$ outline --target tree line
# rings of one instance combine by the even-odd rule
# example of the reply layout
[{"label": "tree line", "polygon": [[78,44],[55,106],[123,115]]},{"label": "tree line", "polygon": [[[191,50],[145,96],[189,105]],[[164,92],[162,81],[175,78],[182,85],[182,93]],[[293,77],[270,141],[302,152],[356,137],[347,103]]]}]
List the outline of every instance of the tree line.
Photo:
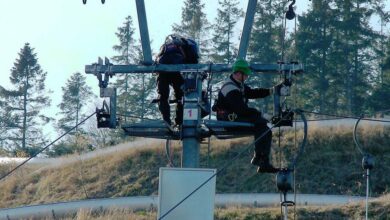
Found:
[{"label": "tree line", "polygon": [[[294,21],[285,20],[286,1],[278,0],[258,0],[248,51],[247,58],[250,62],[263,63],[290,62],[297,61],[305,65],[305,73],[297,76],[294,82],[293,105],[307,110],[325,113],[354,115],[382,113],[390,110],[390,39],[387,27],[390,19],[389,12],[385,10],[385,0],[312,0],[307,11],[298,15]],[[38,55],[30,44],[26,43],[19,52],[10,73],[11,88],[7,89],[0,85],[0,140],[1,154],[28,156],[42,148],[48,141],[42,131],[42,127],[52,121],[59,134],[65,132],[74,127],[85,117],[86,104],[92,102],[96,97],[85,81],[86,77],[78,72],[73,73],[62,88],[62,100],[58,107],[57,120],[42,114],[42,109],[51,107],[50,93],[45,86],[47,73],[39,66]],[[244,18],[244,11],[239,6],[239,0],[220,0],[215,20],[208,21],[205,11],[205,4],[200,0],[185,0],[181,15],[181,22],[172,24],[172,32],[196,40],[200,46],[202,63],[233,63],[238,51],[239,31],[238,22]],[[121,74],[116,76],[111,85],[118,89],[117,113],[125,123],[160,118],[156,104],[151,104],[151,100],[156,96],[154,74]],[[89,150],[123,141],[125,137],[120,131],[98,130],[92,124],[77,127],[67,137],[46,153],[53,156]],[[140,64],[143,59],[140,40],[135,37],[135,29],[132,16],[128,16],[117,30],[116,34],[118,43],[112,47],[116,54],[110,59],[116,64]],[[270,87],[278,82],[280,76],[268,74],[256,74],[248,80],[252,86]],[[266,113],[272,113],[272,98],[251,103]],[[227,77],[229,73],[213,74],[211,84],[216,86]],[[374,18],[379,18],[379,25],[371,24]]]}]

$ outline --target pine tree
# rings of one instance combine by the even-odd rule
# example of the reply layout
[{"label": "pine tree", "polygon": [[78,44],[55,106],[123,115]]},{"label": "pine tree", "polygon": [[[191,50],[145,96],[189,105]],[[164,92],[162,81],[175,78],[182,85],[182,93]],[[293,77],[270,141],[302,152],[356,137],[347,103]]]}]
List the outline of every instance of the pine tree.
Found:
[{"label": "pine tree", "polygon": [[367,103],[366,109],[371,113],[380,113],[378,114],[382,116],[385,114],[389,114],[390,112],[390,102],[387,100],[390,100],[390,37],[388,36],[386,51],[387,53],[384,59],[383,58],[382,70],[381,77],[380,75],[381,80],[376,82],[374,85],[374,88],[370,97]]},{"label": "pine tree", "polygon": [[235,26],[239,20],[244,14],[242,9],[238,7],[239,2],[236,0],[218,0],[219,6],[215,23],[213,31],[212,44],[213,42],[213,54],[211,54],[212,61],[216,63],[232,63],[237,55],[237,48],[234,43],[234,30]]},{"label": "pine tree", "polygon": [[[149,115],[153,115],[156,110],[156,107],[151,106],[146,103],[147,98],[149,98],[155,89],[155,81],[151,74],[126,74],[123,76],[119,76],[114,84],[114,85],[118,89],[117,108],[117,115],[125,115],[124,119],[126,122],[129,118],[128,116],[132,117],[134,122],[138,117],[142,120]],[[133,22],[131,16],[127,16],[123,25],[124,26],[119,27],[116,35],[119,41],[118,45],[113,46],[114,50],[119,52],[119,54],[111,58],[119,64],[141,63],[143,60],[143,56],[140,41],[136,44],[137,41],[134,37],[134,33]]]},{"label": "pine tree", "polygon": [[[134,102],[135,112],[139,112],[139,116],[142,121],[146,118],[155,118],[160,115],[157,104],[151,103],[151,100],[157,95],[156,84],[157,84],[156,79],[153,74],[149,74],[142,74],[138,77],[138,81],[136,81],[132,88],[135,91],[133,96],[129,97],[132,104]],[[141,40],[138,41],[140,42],[136,45],[135,50],[136,57],[135,60],[136,63],[141,63],[144,59],[141,44]]]},{"label": "pine tree", "polygon": [[[135,30],[133,26],[133,21],[131,16],[125,17],[125,20],[122,27],[118,27],[117,32],[115,33],[119,41],[119,44],[113,46],[114,51],[119,52],[119,55],[113,56],[112,59],[118,64],[122,64],[127,65],[134,61],[135,56],[134,52],[135,44],[134,34]],[[116,78],[115,86],[118,90],[117,107],[117,112],[122,115],[126,115],[126,111],[130,108],[130,104],[129,97],[131,80],[136,77],[133,75],[125,74],[124,76],[119,74]],[[127,117],[125,117],[125,121],[127,121]]]},{"label": "pine tree", "polygon": [[[212,49],[210,55],[212,62],[217,63],[233,63],[236,57],[238,49],[237,48],[235,39],[239,38],[234,36],[234,29],[239,19],[243,17],[243,10],[238,7],[239,2],[236,0],[219,0],[219,7],[217,11],[217,16],[215,20],[215,24],[211,26],[213,26]],[[230,72],[225,73],[213,74],[211,83],[212,85],[218,82],[223,82],[229,76]]]},{"label": "pine tree", "polygon": [[[85,116],[84,112],[83,110],[90,99],[94,96],[91,88],[86,83],[86,78],[80,72],[76,72],[67,80],[66,84],[62,88],[62,102],[57,106],[61,109],[59,113],[62,117],[58,120],[57,127],[64,132],[68,131],[79,123]],[[79,132],[83,134],[83,128],[77,127],[74,132],[71,132],[73,135]]]},{"label": "pine tree", "polygon": [[50,100],[47,95],[50,93],[45,87],[45,82],[47,73],[42,70],[38,62],[37,55],[29,43],[26,43],[19,53],[19,56],[16,60],[11,70],[10,82],[11,82],[13,88],[9,90],[2,88],[0,93],[5,101],[5,109],[7,109],[7,115],[8,119],[4,125],[12,128],[7,132],[6,143],[10,149],[13,149],[16,154],[20,153],[24,156],[33,154],[35,150],[42,146],[45,140],[45,139],[42,133],[42,126],[50,121],[50,118],[42,114],[41,115],[41,110],[50,106]]},{"label": "pine tree", "polygon": [[173,24],[172,29],[173,33],[186,37],[190,38],[194,40],[198,43],[201,50],[202,55],[201,60],[207,60],[209,55],[209,38],[208,33],[210,29],[210,25],[208,21],[205,13],[203,12],[205,5],[201,3],[201,0],[185,0],[183,8],[182,6],[181,24]]},{"label": "pine tree", "polygon": [[338,71],[340,72],[344,83],[343,99],[340,99],[346,107],[345,111],[351,114],[358,114],[363,111],[363,107],[368,96],[367,91],[371,90],[370,86],[369,77],[374,74],[377,69],[374,68],[376,59],[375,52],[375,43],[380,37],[369,24],[370,19],[374,12],[372,1],[368,0],[335,0],[335,4],[337,8],[337,13],[339,22],[336,23],[336,27],[340,36],[339,41],[342,51],[339,61],[341,61]]},{"label": "pine tree", "polygon": [[304,108],[316,110],[323,112],[332,109],[337,109],[337,105],[339,97],[334,96],[335,92],[340,92],[338,87],[334,85],[337,81],[333,78],[330,83],[329,80],[332,72],[336,71],[335,67],[332,63],[333,58],[332,55],[336,56],[331,45],[335,40],[336,37],[334,29],[335,23],[337,22],[334,9],[330,7],[330,1],[313,0],[311,7],[307,13],[299,17],[299,29],[297,35],[297,46],[300,59],[305,66],[305,72],[310,74],[304,74],[304,83],[301,94],[301,98],[305,100]]},{"label": "pine tree", "polygon": [[11,107],[8,104],[10,97],[6,94],[9,92],[4,89],[4,88],[0,86],[0,145],[1,151],[11,151],[12,149],[7,144],[8,131],[17,128],[17,125],[13,123],[17,120],[16,116],[11,114],[12,112],[10,111]]},{"label": "pine tree", "polygon": [[[284,1],[259,0],[257,6],[248,49],[248,58],[251,62],[262,63],[275,63],[280,60],[280,56],[282,49],[283,17],[285,8],[283,2]],[[248,84],[257,87],[263,87],[265,88],[272,87],[274,83],[273,80],[274,77],[270,74],[263,74],[256,74],[248,79]],[[271,98],[256,100],[257,105],[259,105],[263,112],[270,112],[272,108],[272,102]]]}]

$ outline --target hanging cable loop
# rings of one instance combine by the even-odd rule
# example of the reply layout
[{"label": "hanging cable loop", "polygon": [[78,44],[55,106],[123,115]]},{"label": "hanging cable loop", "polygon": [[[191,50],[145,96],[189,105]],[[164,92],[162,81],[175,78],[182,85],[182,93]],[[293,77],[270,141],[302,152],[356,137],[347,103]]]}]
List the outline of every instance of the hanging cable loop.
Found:
[{"label": "hanging cable loop", "polygon": [[361,154],[362,155],[364,155],[362,148],[357,139],[357,134],[356,136],[357,130],[358,125],[362,118],[363,120],[364,116],[363,114],[362,116],[360,116],[358,120],[356,122],[354,126],[353,137],[353,139],[358,150]]},{"label": "hanging cable loop", "polygon": [[303,132],[304,132],[302,141],[297,153],[290,166],[289,169],[291,169],[291,170],[295,168],[297,164],[298,160],[301,156],[302,155],[307,142],[307,133],[308,129],[306,117],[304,115],[303,111],[300,109],[296,109],[294,112],[299,115],[300,115],[301,119],[304,124]]}]

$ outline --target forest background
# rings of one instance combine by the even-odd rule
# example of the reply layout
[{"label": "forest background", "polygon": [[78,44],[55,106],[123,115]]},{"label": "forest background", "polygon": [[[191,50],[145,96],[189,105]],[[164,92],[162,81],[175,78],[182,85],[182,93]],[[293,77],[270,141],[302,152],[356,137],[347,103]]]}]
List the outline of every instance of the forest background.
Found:
[{"label": "forest background", "polygon": [[[11,10],[12,4],[2,10],[11,11],[13,19],[8,19],[12,25],[30,33],[38,33],[39,41],[27,39],[17,32],[8,31],[2,37],[2,44],[22,39],[23,43],[9,53],[1,55],[13,60],[9,67],[1,68],[0,97],[0,146],[2,155],[23,156],[33,155],[58,135],[67,131],[93,112],[96,105],[102,105],[97,96],[97,81],[95,77],[82,73],[84,65],[94,63],[85,51],[99,56],[108,56],[114,64],[129,64],[140,63],[142,56],[134,6],[129,7],[132,11],[123,15],[122,19],[109,35],[95,34],[92,29],[92,23],[103,30],[115,16],[118,20],[125,4],[107,1],[105,5],[89,0],[87,5],[72,3],[48,3],[45,10],[36,11],[20,2],[16,4],[18,10]],[[298,61],[305,65],[305,74],[295,77],[292,105],[310,111],[333,114],[352,115],[383,116],[390,108],[390,56],[389,9],[384,0],[312,0],[305,5],[298,1],[298,8],[296,21],[285,21],[284,17],[289,1],[258,0],[247,57],[250,62],[267,63]],[[168,34],[177,33],[195,40],[200,44],[202,63],[233,63],[237,53],[239,37],[247,1],[221,0],[210,6],[199,0],[179,1],[170,1],[163,7],[158,7],[155,2],[146,1],[147,15],[160,22],[161,26],[150,25],[153,54],[157,53],[160,45]],[[118,114],[123,116],[123,121],[136,121],[160,118],[156,105],[149,103],[156,95],[154,74],[121,74],[111,80],[112,86],[118,87]],[[45,153],[50,156],[93,150],[128,140],[119,130],[96,129],[96,121],[91,120],[76,129]],[[249,82],[251,86],[271,87],[280,80],[277,75],[257,74]],[[266,99],[250,103],[266,113],[272,113],[272,99]],[[62,40],[41,53],[39,45],[59,35]],[[49,26],[32,22],[36,16],[51,21]],[[213,77],[212,85],[218,85],[229,73]],[[59,13],[66,18],[67,23],[60,23],[54,19]],[[174,21],[168,18],[173,11],[182,13]],[[70,50],[62,45],[69,43],[76,46],[78,50]],[[59,74],[65,66],[75,68],[64,74]],[[83,61],[82,65],[74,66],[73,60]],[[85,20],[71,14],[83,13]],[[1,21],[6,20],[7,12],[1,14]],[[75,10],[71,13],[65,10],[71,7]],[[170,28],[158,29],[168,24]],[[81,39],[80,35],[89,35]],[[46,63],[47,68],[40,63]]]}]

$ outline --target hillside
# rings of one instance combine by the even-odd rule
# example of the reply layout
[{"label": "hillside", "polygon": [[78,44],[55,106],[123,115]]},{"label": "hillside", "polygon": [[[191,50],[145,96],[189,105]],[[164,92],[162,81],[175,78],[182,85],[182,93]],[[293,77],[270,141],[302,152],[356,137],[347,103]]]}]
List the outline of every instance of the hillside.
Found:
[{"label": "hillside", "polygon": [[[94,158],[80,160],[57,167],[42,168],[37,165],[24,167],[0,183],[0,208],[9,207],[93,198],[99,198],[158,194],[158,168],[167,164],[164,144],[158,146],[152,145],[141,148],[113,151],[105,155],[100,155]],[[297,193],[343,194],[354,195],[365,195],[365,179],[361,176],[364,172],[361,167],[361,156],[353,144],[351,129],[335,128],[310,128],[308,144],[297,168],[296,183]],[[255,168],[248,163],[252,155],[252,150],[245,151],[243,155],[234,161],[230,161],[233,157],[246,148],[252,139],[247,138],[225,141],[213,140],[209,161],[212,168],[220,168],[229,163],[229,165],[217,178],[217,193],[240,192],[277,192],[274,174],[257,174]],[[371,154],[375,156],[376,164],[371,176],[371,192],[374,197],[388,194],[390,185],[390,176],[386,175],[390,170],[390,127],[370,127],[366,126],[359,133],[359,139]],[[295,135],[293,131],[283,131],[281,138],[281,146],[280,150],[277,143],[273,143],[273,164],[279,164],[279,157],[283,164],[293,148]],[[179,143],[173,143],[173,159],[176,166],[180,161],[180,150]],[[207,145],[202,145],[201,166],[206,167],[208,159],[207,154]],[[1,175],[11,167],[3,165],[1,169]],[[299,130],[296,136],[299,141],[302,134]],[[275,138],[278,132],[274,132]]]}]

